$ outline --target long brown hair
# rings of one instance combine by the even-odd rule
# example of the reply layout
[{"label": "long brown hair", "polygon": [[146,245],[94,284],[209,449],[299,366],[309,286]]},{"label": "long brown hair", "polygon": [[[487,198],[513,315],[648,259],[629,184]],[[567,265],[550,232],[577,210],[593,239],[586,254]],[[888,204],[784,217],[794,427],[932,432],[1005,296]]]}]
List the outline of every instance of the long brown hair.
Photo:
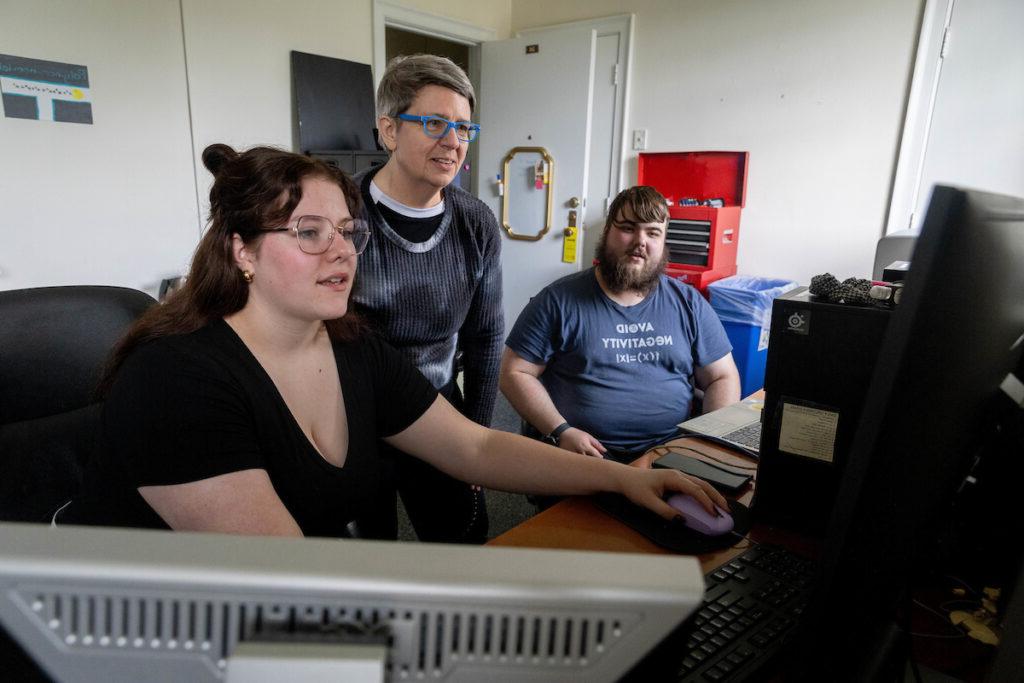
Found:
[{"label": "long brown hair", "polygon": [[[138,319],[113,350],[97,390],[98,397],[105,396],[125,358],[138,346],[159,337],[190,333],[216,320],[241,310],[247,302],[249,290],[233,257],[232,236],[237,233],[246,245],[253,245],[264,237],[263,228],[284,225],[302,197],[301,181],[314,177],[336,183],[342,191],[351,216],[361,216],[362,202],[358,187],[341,171],[313,158],[268,147],[256,147],[240,153],[225,144],[212,144],[204,150],[202,157],[205,166],[216,178],[210,192],[209,227],[196,248],[185,284],[162,305],[152,307]],[[341,318],[324,322],[330,337],[335,340],[352,340],[360,334],[364,323],[351,311]]]}]

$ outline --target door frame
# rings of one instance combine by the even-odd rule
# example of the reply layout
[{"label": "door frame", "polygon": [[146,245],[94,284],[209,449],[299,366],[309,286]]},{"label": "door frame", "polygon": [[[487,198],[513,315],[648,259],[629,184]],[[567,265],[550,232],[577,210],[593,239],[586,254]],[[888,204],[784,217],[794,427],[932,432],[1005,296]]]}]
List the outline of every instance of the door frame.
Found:
[{"label": "door frame", "polygon": [[[386,0],[373,0],[373,81],[375,94],[386,65],[386,28],[390,27],[409,32],[440,38],[452,42],[469,46],[469,62],[467,74],[474,88],[480,90],[480,43],[497,39],[497,30],[422,11],[408,8]],[[477,162],[476,147],[471,145],[466,160],[475,169]],[[470,187],[473,194],[477,195],[476,174],[472,172]]]},{"label": "door frame", "polygon": [[915,59],[905,106],[905,113],[890,193],[890,199],[882,236],[898,231],[913,229],[920,221],[915,218],[932,117],[941,74],[944,42],[956,0],[925,0],[921,15]]},{"label": "door frame", "polygon": [[[406,31],[445,39],[449,41],[474,47],[479,47],[480,43],[497,39],[497,33],[495,29],[483,27],[459,20],[405,7],[386,0],[373,0],[373,73],[375,90],[386,66],[385,33],[387,27],[397,28]],[[478,64],[474,68],[471,50],[471,71],[478,70]],[[474,74],[470,73],[470,79],[475,83]]]}]

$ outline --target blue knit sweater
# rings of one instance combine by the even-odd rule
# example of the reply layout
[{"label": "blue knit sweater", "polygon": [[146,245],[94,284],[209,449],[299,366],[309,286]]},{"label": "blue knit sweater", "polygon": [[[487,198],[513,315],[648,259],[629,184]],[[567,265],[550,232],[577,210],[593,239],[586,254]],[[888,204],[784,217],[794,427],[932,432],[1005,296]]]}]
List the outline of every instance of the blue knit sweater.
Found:
[{"label": "blue knit sweater", "polygon": [[490,423],[496,395],[504,331],[499,229],[494,215],[484,203],[452,184],[443,190],[445,212],[436,233],[424,243],[409,242],[397,234],[385,221],[369,194],[370,181],[379,168],[375,168],[354,177],[361,190],[372,232],[366,251],[360,255],[353,298],[356,306],[381,336],[408,357],[437,389],[451,382],[456,348],[463,354],[465,415],[485,427]]}]

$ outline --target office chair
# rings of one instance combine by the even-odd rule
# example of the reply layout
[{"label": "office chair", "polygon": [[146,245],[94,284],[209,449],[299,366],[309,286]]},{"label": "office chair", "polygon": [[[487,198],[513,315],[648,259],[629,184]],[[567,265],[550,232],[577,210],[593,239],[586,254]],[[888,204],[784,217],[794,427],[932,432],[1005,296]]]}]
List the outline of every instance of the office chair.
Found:
[{"label": "office chair", "polygon": [[0,520],[42,522],[78,491],[84,464],[98,445],[100,407],[92,395],[112,348],[133,321],[156,301],[148,295],[132,289],[100,286],[66,286],[0,291]]}]

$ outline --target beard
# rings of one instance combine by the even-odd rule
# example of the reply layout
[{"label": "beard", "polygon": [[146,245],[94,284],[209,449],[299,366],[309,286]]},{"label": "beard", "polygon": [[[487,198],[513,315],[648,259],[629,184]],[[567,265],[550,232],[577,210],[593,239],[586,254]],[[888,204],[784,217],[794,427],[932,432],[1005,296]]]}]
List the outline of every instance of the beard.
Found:
[{"label": "beard", "polygon": [[630,262],[630,257],[635,254],[640,256],[642,252],[627,252],[617,258],[611,254],[606,244],[606,233],[601,238],[597,248],[597,258],[602,277],[609,289],[616,293],[628,291],[635,291],[641,294],[645,295],[652,291],[668,262],[668,249],[663,249],[660,260],[656,262],[648,258],[638,270]]}]

